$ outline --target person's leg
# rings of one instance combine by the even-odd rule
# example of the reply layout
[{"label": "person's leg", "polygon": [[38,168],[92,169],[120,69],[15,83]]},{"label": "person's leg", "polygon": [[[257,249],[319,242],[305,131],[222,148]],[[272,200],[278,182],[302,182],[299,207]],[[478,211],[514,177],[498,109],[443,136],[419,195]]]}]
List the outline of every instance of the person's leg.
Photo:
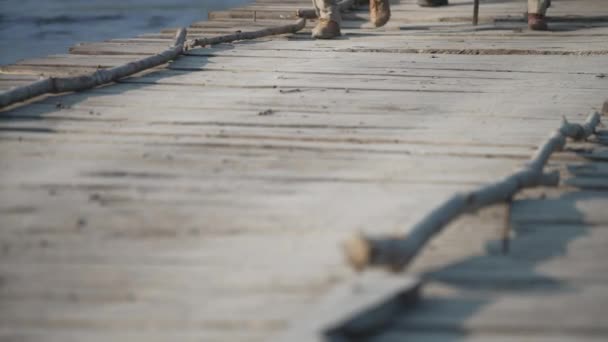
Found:
[{"label": "person's leg", "polygon": [[336,0],[313,0],[313,4],[317,13],[319,20],[317,26],[313,29],[312,36],[319,39],[330,39],[341,35],[340,28],[341,17],[340,16],[340,12],[336,4]]},{"label": "person's leg", "polygon": [[374,26],[379,27],[383,26],[389,21],[391,14],[390,8],[390,4],[389,0],[370,0],[370,20]]},{"label": "person's leg", "polygon": [[369,5],[370,18],[370,22],[376,27],[380,27],[385,25],[389,20],[391,15],[390,6],[390,0],[355,0],[354,3],[355,6],[362,6]]},{"label": "person's leg", "polygon": [[545,15],[547,10],[551,3],[550,0],[528,0],[528,24],[530,29],[535,30],[547,30],[548,28]]},{"label": "person's leg", "polygon": [[340,23],[341,19],[339,10],[336,3],[336,0],[313,0],[313,4],[317,13],[319,18],[322,19],[331,20]]}]

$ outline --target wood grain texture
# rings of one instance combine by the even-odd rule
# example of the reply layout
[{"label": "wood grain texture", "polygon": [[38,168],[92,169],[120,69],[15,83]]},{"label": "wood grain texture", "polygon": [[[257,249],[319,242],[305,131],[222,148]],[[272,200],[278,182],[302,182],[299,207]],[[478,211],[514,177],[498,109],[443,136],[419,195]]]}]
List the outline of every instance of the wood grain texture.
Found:
[{"label": "wood grain texture", "polygon": [[[0,110],[0,341],[273,341],[326,304],[332,293],[360,279],[345,265],[340,247],[344,239],[360,231],[388,234],[402,232],[455,192],[470,190],[510,174],[527,159],[564,117],[579,123],[606,100],[606,12],[603,0],[555,1],[549,12],[553,32],[525,31],[522,0],[481,2],[480,25],[470,27],[471,0],[454,0],[443,9],[420,9],[413,0],[392,1],[393,20],[383,29],[371,29],[366,8],[348,12],[343,20],[343,39],[317,42],[309,38],[313,20],[300,33],[193,49],[164,67],[86,91],[51,95]],[[499,247],[506,212],[501,205],[466,215],[453,222],[411,265],[411,276],[424,280],[418,310],[399,313],[379,333],[355,338],[359,341],[597,341],[605,340],[606,224],[605,128],[600,127],[597,139],[573,143],[549,160],[548,169],[559,171],[563,181],[559,187],[528,190],[514,200],[509,222],[512,226],[511,255],[501,255]],[[164,50],[172,42],[175,27],[142,36],[79,44],[63,55],[32,59],[1,68],[0,87],[6,89],[46,77],[75,75],[128,63]],[[309,0],[260,0],[239,8],[210,15],[212,19],[190,25],[187,40],[291,24],[283,15],[311,5]],[[371,293],[382,303],[396,289],[407,288],[409,275],[387,287],[370,282]],[[366,310],[363,298],[345,291],[342,300]],[[339,305],[323,316],[338,322],[346,307]]]}]

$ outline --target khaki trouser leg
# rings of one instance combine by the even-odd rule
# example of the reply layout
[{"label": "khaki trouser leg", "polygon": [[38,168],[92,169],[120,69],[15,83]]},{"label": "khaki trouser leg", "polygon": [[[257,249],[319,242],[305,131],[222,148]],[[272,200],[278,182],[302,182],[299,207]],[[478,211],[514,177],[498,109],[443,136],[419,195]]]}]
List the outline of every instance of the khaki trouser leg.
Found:
[{"label": "khaki trouser leg", "polygon": [[536,14],[545,15],[548,5],[549,0],[528,0],[528,13],[531,14]]},{"label": "khaki trouser leg", "polygon": [[334,21],[340,23],[341,19],[340,16],[340,12],[336,5],[336,0],[313,0],[313,4],[317,12],[318,17],[322,19],[326,19]]}]

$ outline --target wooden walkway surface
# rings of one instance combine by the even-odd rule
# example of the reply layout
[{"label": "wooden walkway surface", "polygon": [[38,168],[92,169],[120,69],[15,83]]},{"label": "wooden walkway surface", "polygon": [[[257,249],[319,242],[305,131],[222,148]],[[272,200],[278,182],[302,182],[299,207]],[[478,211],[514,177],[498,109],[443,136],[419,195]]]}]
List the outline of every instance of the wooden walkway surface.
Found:
[{"label": "wooden walkway surface", "polygon": [[[332,41],[310,40],[311,21],[302,33],[193,50],[168,65],[94,90],[41,98],[0,111],[0,341],[268,341],[290,330],[325,300],[333,288],[359,277],[345,266],[339,244],[357,232],[402,233],[451,194],[506,176],[523,163],[564,117],[579,123],[608,98],[608,4],[603,0],[553,0],[551,32],[529,32],[524,25],[525,0],[481,1],[481,26],[470,27],[471,1],[451,0],[452,6],[440,9],[418,8],[413,0],[393,1],[393,19],[385,29],[370,29],[365,10],[345,13],[344,38]],[[438,238],[407,272],[426,279],[420,304],[404,308],[385,329],[372,336],[358,336],[355,341],[492,341],[605,341],[608,337],[608,263],[608,132],[601,131],[599,140],[572,144],[551,159],[550,168],[562,171],[563,182],[558,188],[529,190],[516,200],[508,218],[502,205],[460,219]],[[161,51],[172,41],[173,28],[159,33],[74,46],[68,54],[28,60],[0,68],[0,90],[30,82],[42,75],[72,75],[116,65]],[[292,20],[295,9],[311,7],[308,0],[259,0],[246,7],[210,14],[210,20],[191,25],[189,37],[202,37],[283,24]],[[506,218],[512,223],[514,237],[509,255],[502,255],[497,247]]]}]

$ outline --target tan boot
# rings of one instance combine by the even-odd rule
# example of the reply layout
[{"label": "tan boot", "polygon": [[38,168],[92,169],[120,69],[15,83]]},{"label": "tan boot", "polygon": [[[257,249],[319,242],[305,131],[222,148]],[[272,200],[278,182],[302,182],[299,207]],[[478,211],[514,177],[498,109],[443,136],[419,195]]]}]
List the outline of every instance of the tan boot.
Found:
[{"label": "tan boot", "polygon": [[545,31],[549,29],[547,23],[546,18],[544,15],[538,14],[528,14],[528,25],[531,30],[541,31]]},{"label": "tan boot", "polygon": [[389,0],[370,0],[370,20],[375,27],[380,27],[385,25],[389,21],[391,14],[390,9],[390,5]]},{"label": "tan boot", "polygon": [[315,28],[312,31],[312,37],[316,39],[331,39],[336,37],[341,36],[340,26],[336,21],[325,19],[319,19],[319,21]]}]

